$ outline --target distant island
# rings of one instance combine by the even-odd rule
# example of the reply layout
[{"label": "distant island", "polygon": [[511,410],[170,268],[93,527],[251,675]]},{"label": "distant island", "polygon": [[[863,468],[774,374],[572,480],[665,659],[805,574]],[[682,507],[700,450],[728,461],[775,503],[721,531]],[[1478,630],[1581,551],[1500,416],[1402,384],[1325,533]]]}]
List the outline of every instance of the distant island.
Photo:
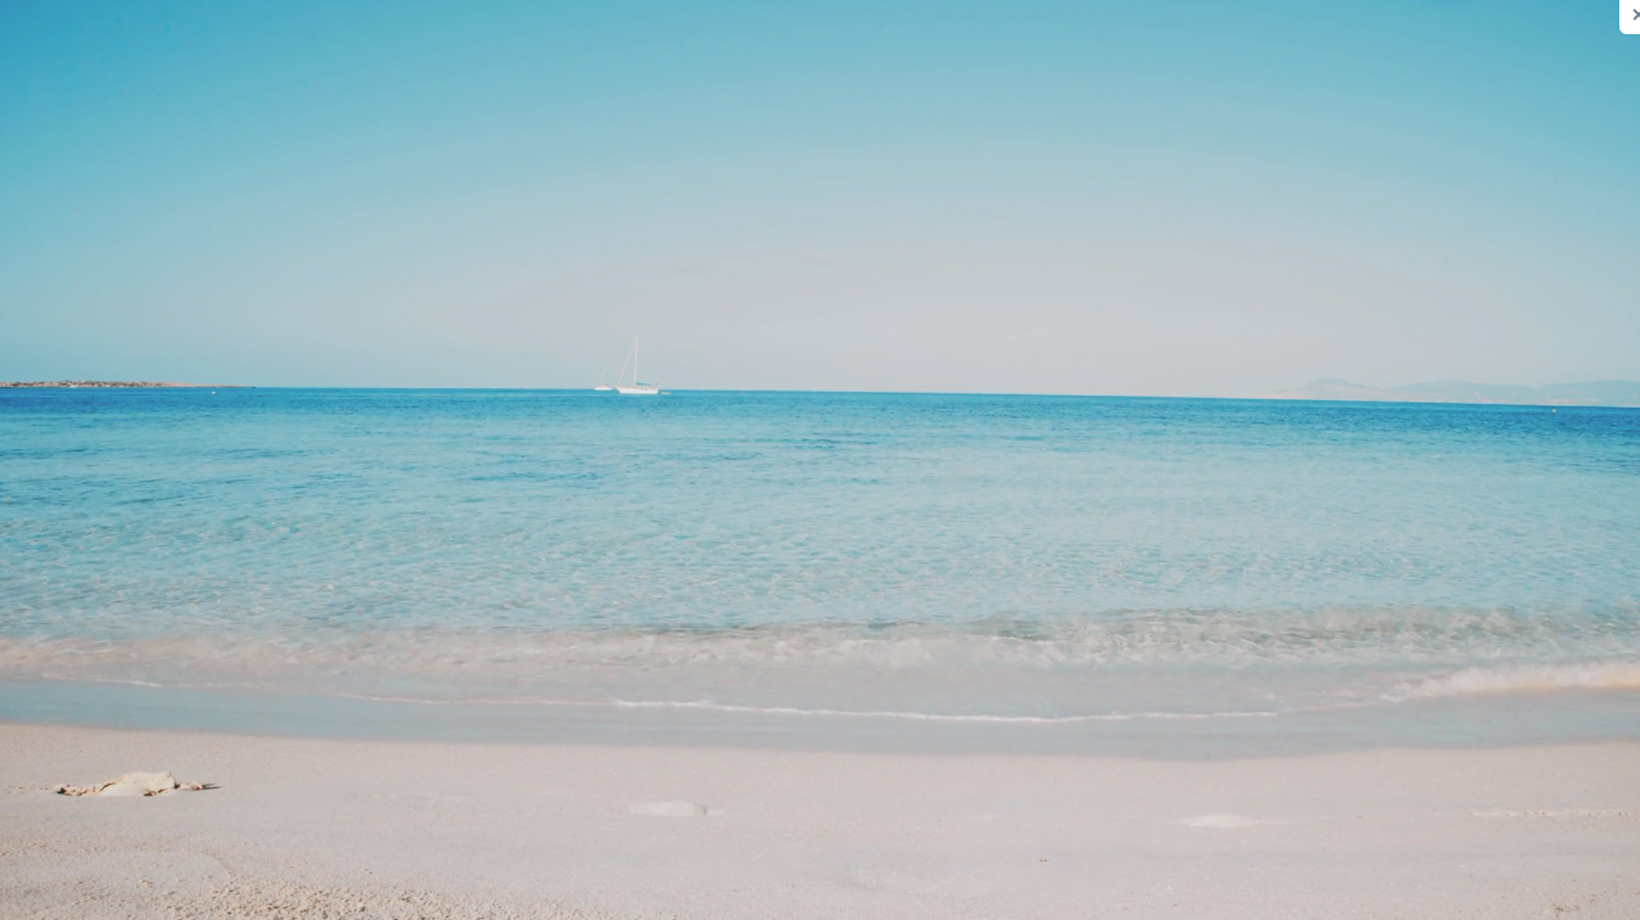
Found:
[{"label": "distant island", "polygon": [[1316,380],[1301,389],[1277,391],[1265,394],[1265,399],[1494,404],[1570,406],[1607,406],[1640,407],[1640,381],[1603,381],[1555,384],[1539,387],[1481,384],[1452,380],[1413,384],[1390,388],[1377,388],[1335,379]]},{"label": "distant island", "polygon": [[238,388],[243,385],[200,384],[176,382],[122,381],[81,380],[61,380],[59,381],[0,381],[0,388],[192,388],[209,389]]}]

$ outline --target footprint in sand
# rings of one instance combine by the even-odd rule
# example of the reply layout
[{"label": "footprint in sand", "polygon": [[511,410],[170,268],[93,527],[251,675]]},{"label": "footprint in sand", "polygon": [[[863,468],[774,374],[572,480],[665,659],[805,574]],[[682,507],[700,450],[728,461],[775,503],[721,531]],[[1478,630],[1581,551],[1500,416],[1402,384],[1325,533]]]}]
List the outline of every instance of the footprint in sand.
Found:
[{"label": "footprint in sand", "polygon": [[1189,817],[1182,819],[1177,823],[1190,827],[1201,828],[1236,828],[1253,826],[1259,824],[1258,820],[1247,816],[1232,814],[1210,814]]},{"label": "footprint in sand", "polygon": [[1472,813],[1475,817],[1494,818],[1625,818],[1633,816],[1633,813],[1620,809],[1603,808],[1599,809],[1575,808],[1559,810],[1511,810],[1477,811]]},{"label": "footprint in sand", "polygon": [[627,810],[630,814],[660,817],[695,817],[708,815],[710,810],[701,804],[684,800],[667,801],[631,804]]}]

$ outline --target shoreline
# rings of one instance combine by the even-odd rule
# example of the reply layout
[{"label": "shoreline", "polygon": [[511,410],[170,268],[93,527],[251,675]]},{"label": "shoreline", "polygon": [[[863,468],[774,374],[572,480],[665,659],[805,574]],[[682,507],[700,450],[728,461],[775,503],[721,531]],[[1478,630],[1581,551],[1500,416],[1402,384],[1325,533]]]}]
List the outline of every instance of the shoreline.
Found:
[{"label": "shoreline", "polygon": [[1467,695],[1273,713],[1158,713],[1053,719],[925,716],[914,713],[839,712],[678,702],[487,700],[420,700],[228,686],[158,686],[134,682],[63,678],[0,678],[0,723],[385,742],[586,745],[681,748],[710,747],[773,751],[924,755],[1070,755],[1167,760],[1279,757],[1391,749],[1473,749],[1585,743],[1640,742],[1640,690],[1591,688]]},{"label": "shoreline", "polygon": [[[0,724],[1,917],[320,916],[341,905],[359,917],[520,915],[608,917],[1087,917],[1539,916],[1622,917],[1640,914],[1640,742],[1485,749],[1385,750],[1211,761],[1146,760],[1066,754],[886,754],[729,748],[362,741]],[[88,784],[137,770],[164,771],[218,788],[145,799],[68,798],[44,791],[56,783]]]}]

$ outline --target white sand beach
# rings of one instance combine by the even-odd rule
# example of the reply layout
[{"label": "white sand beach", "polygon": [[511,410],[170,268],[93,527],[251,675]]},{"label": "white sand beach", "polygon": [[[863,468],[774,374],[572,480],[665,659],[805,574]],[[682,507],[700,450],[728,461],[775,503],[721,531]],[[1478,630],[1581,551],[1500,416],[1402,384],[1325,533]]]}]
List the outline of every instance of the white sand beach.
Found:
[{"label": "white sand beach", "polygon": [[[924,756],[711,749],[393,743],[127,731],[0,724],[0,918],[541,916],[734,918],[1089,917],[1306,918],[1310,917],[1640,917],[1640,743],[1498,749],[1369,751],[1293,758],[1181,762],[1062,756]],[[59,784],[87,787],[139,769],[217,788],[115,798],[53,794]]]}]

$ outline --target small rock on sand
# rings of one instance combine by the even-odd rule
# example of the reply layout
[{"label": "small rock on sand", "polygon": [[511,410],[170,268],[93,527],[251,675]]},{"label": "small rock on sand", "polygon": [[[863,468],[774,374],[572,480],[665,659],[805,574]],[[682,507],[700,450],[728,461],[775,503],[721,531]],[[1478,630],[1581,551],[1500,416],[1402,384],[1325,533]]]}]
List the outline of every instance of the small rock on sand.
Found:
[{"label": "small rock on sand", "polygon": [[59,794],[74,796],[94,795],[99,796],[132,797],[164,795],[179,790],[197,791],[206,788],[205,784],[195,782],[179,783],[170,772],[135,772],[125,774],[112,780],[86,787],[77,787],[64,784],[54,787],[53,791]]}]

